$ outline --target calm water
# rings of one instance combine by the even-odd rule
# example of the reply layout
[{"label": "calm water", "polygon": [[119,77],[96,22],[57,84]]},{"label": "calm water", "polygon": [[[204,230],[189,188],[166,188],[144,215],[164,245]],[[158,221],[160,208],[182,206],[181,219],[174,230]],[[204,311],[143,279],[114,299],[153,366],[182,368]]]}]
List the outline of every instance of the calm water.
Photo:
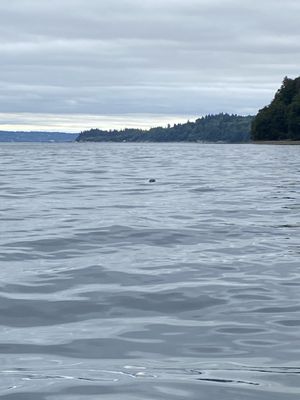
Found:
[{"label": "calm water", "polygon": [[[58,144],[42,145],[2,144],[0,150],[1,269],[0,320],[0,400],[100,400],[174,400],[178,399],[209,400],[299,400],[300,393],[300,146],[286,146],[163,144]],[[156,183],[147,182],[155,177]]]}]

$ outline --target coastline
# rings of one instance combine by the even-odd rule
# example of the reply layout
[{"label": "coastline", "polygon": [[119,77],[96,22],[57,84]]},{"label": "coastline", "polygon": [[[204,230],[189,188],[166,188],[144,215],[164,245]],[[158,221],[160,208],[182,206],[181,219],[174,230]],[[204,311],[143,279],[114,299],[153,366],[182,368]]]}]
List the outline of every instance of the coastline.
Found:
[{"label": "coastline", "polygon": [[277,141],[254,141],[250,142],[253,144],[266,145],[300,145],[300,140],[279,140]]}]

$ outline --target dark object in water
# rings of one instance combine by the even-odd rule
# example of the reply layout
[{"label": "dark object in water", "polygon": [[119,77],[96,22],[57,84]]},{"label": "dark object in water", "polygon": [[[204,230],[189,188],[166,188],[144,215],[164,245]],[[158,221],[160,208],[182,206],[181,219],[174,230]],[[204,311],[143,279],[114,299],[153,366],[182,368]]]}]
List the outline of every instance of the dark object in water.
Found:
[{"label": "dark object in water", "polygon": [[149,183],[153,183],[157,181],[156,180],[152,178],[153,179],[149,179]]}]

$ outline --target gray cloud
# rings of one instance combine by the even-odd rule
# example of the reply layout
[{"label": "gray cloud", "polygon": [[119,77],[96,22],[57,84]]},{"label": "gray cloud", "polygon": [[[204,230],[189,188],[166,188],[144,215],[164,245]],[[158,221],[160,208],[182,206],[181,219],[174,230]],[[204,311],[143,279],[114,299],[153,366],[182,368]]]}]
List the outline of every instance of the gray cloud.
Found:
[{"label": "gray cloud", "polygon": [[254,113],[269,100],[285,75],[294,76],[299,75],[300,51],[300,35],[298,18],[300,10],[300,1],[288,0],[282,5],[276,0],[246,0],[242,2],[233,0],[138,0],[54,0],[47,2],[37,0],[12,0],[0,4],[1,27],[0,34],[1,71],[0,78],[0,112],[5,113],[115,115],[141,114],[172,115],[199,115],[218,112]]}]

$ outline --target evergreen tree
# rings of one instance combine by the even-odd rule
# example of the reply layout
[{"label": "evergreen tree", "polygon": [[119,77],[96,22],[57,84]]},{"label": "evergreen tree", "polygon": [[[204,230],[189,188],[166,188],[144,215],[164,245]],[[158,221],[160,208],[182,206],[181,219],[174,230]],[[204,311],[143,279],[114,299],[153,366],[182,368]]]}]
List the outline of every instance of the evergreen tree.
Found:
[{"label": "evergreen tree", "polygon": [[290,106],[289,110],[288,119],[288,126],[289,138],[292,140],[300,140],[300,92],[294,99]]},{"label": "evergreen tree", "polygon": [[95,129],[81,133],[76,141],[98,141],[105,142],[109,141],[118,142],[183,142],[195,142],[199,141],[208,142],[227,142],[231,143],[242,142],[248,142],[250,139],[250,127],[253,116],[243,116],[224,114],[217,115],[209,115],[198,119],[194,122],[189,122],[182,124],[175,124],[172,128],[169,124],[166,128],[161,127],[153,128],[147,131],[136,129],[127,129],[119,131],[104,131]]},{"label": "evergreen tree", "polygon": [[251,139],[256,141],[267,140],[295,140],[300,137],[300,77],[292,79],[285,77],[280,88],[276,93],[270,105],[265,107],[259,111],[252,123],[251,132]]}]

